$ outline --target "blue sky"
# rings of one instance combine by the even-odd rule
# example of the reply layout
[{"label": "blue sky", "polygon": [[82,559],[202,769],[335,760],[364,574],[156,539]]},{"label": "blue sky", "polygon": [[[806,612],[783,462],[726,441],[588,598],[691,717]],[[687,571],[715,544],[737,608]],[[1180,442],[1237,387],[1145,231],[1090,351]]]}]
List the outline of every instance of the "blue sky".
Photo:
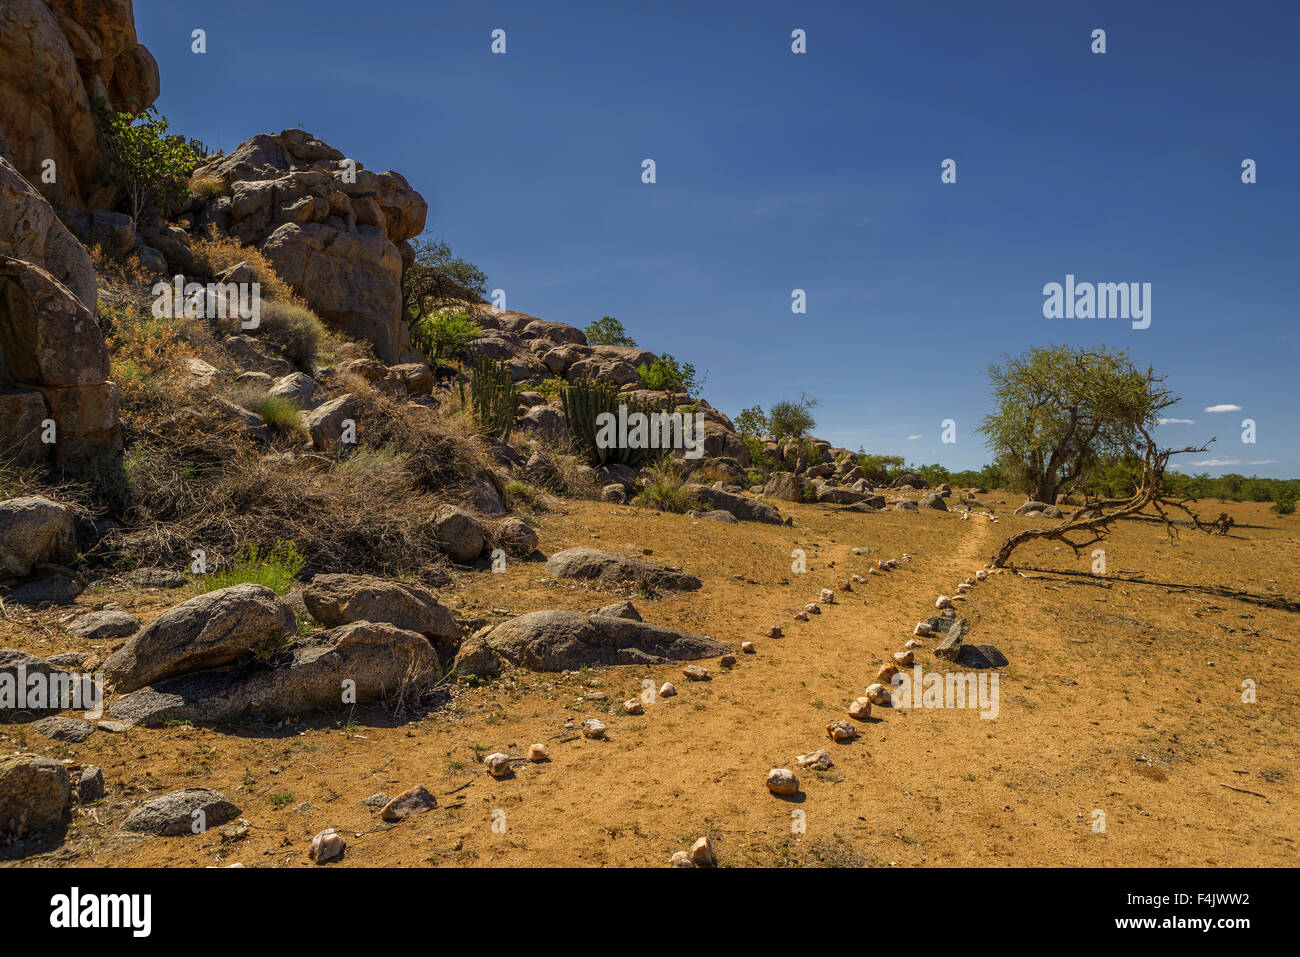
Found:
[{"label": "blue sky", "polygon": [[[177,130],[228,150],[255,133],[302,126],[372,169],[401,171],[429,202],[428,231],[483,268],[510,308],[582,327],[605,314],[617,316],[644,347],[692,362],[709,376],[703,394],[726,413],[807,393],[819,399],[816,434],[840,445],[962,469],[990,458],[974,428],[988,407],[987,364],[1033,345],[1108,343],[1157,368],[1182,400],[1158,435],[1170,447],[1219,438],[1208,454],[1183,458],[1183,470],[1300,477],[1300,403],[1296,398],[1300,232],[1300,4],[1272,3],[486,3],[225,0],[221,4],[135,0],[137,29],[162,68],[161,110]],[[1124,320],[1043,318],[1043,286],[1070,274],[1085,282],[1151,282],[1151,328],[1136,331]],[[791,314],[792,289],[807,290],[807,315]],[[192,29],[207,30],[207,54],[190,53]],[[1258,183],[1241,183],[1242,159],[1257,161]],[[807,54],[791,53],[791,30],[806,30]],[[941,421],[957,421],[957,443],[940,443]],[[956,160],[957,183],[940,183],[940,163]],[[506,30],[506,54],[489,52],[494,28]],[[641,183],[642,159],[655,159],[657,183]],[[1106,54],[1091,53],[1093,29],[1106,30]],[[1256,421],[1256,443],[1241,442],[1243,418]]]}]

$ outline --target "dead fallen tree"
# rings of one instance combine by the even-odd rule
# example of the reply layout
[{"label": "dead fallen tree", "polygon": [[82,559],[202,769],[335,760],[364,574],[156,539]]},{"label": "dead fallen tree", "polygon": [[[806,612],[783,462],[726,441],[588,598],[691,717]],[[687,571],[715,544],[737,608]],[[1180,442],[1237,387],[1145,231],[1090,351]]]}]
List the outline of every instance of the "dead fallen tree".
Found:
[{"label": "dead fallen tree", "polygon": [[1024,530],[1008,538],[993,558],[993,567],[1005,567],[1016,549],[1027,542],[1037,539],[1060,541],[1072,548],[1076,556],[1088,547],[1104,540],[1115,522],[1126,517],[1137,516],[1150,507],[1164,524],[1172,539],[1177,536],[1177,529],[1168,512],[1178,509],[1188,516],[1195,527],[1208,533],[1216,531],[1221,522],[1206,525],[1188,506],[1190,498],[1175,499],[1162,494],[1162,486],[1169,459],[1176,455],[1205,452],[1214,439],[1202,446],[1163,450],[1158,448],[1146,428],[1139,426],[1138,430],[1146,442],[1142,470],[1133,494],[1127,498],[1090,501],[1072,517],[1052,528]]}]

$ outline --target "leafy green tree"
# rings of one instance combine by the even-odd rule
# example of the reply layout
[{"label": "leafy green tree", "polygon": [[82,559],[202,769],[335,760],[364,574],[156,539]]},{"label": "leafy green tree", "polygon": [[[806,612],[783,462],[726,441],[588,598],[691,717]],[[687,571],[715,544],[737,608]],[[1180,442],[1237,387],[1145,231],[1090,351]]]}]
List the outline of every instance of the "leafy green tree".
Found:
[{"label": "leafy green tree", "polygon": [[742,411],[734,422],[737,434],[745,438],[757,438],[768,434],[769,428],[768,418],[758,404]]},{"label": "leafy green tree", "polygon": [[638,366],[637,371],[643,385],[646,389],[671,392],[683,392],[693,395],[702,387],[704,378],[697,375],[696,369],[691,363],[679,362],[670,354],[665,353],[656,358],[652,364]]},{"label": "leafy green tree", "polygon": [[476,266],[454,255],[449,244],[443,240],[420,237],[411,242],[415,260],[404,270],[402,281],[403,307],[407,323],[414,328],[423,319],[442,309],[461,307],[467,302],[477,302],[486,295],[487,276]]},{"label": "leafy green tree", "polygon": [[810,410],[818,405],[818,400],[803,393],[798,401],[783,400],[774,404],[768,414],[768,425],[773,438],[778,442],[789,438],[802,439],[816,424]]},{"label": "leafy green tree", "polygon": [[590,345],[607,345],[636,347],[637,343],[626,331],[622,323],[613,316],[603,316],[600,320],[594,321],[585,328],[584,332]]},{"label": "leafy green tree", "polygon": [[1004,364],[988,367],[997,409],[983,419],[979,429],[1014,485],[1038,501],[1053,502],[1059,490],[1082,485],[1108,456],[1116,460],[1141,453],[1144,442],[1141,430],[1155,426],[1159,412],[1178,402],[1172,393],[1162,388],[1163,379],[1150,368],[1141,371],[1130,362],[1126,350],[1086,349],[1061,346],[1031,349],[1017,357],[1004,357]]},{"label": "leafy green tree", "polygon": [[904,465],[904,458],[900,456],[890,456],[870,454],[860,450],[857,456],[857,464],[871,480],[884,483],[890,481],[892,477],[890,470],[900,468]]},{"label": "leafy green tree", "polygon": [[150,204],[161,213],[188,196],[187,178],[203,158],[203,147],[169,131],[169,121],[151,106],[135,112],[117,112],[101,97],[91,102],[95,120],[104,140],[106,160],[101,176],[106,183],[119,189],[125,198],[133,226],[137,225],[141,215]]}]

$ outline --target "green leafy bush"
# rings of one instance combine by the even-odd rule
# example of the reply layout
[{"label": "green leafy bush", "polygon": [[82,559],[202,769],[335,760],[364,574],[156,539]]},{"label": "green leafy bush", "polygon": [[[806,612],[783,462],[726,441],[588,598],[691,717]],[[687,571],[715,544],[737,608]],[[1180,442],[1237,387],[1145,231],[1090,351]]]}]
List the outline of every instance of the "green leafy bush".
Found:
[{"label": "green leafy bush", "polygon": [[459,309],[426,316],[412,327],[412,338],[431,360],[465,361],[469,345],[484,332],[483,327],[473,320],[471,312],[467,309]]},{"label": "green leafy bush", "polygon": [[637,371],[643,386],[647,389],[656,391],[679,392],[694,394],[702,387],[705,378],[698,376],[694,366],[689,363],[679,363],[672,355],[665,353],[654,360],[651,364],[639,366]]},{"label": "green leafy bush", "polygon": [[164,215],[188,196],[187,179],[203,158],[202,148],[183,137],[168,132],[169,122],[151,106],[136,112],[116,112],[104,98],[97,97],[92,100],[92,112],[105,148],[105,164],[99,175],[102,181],[121,190],[125,196],[133,224],[138,224],[140,215],[151,205]]},{"label": "green leafy bush", "polygon": [[778,441],[790,438],[803,438],[816,424],[811,411],[819,401],[804,394],[798,401],[783,400],[773,405],[768,415],[768,423],[771,435]]},{"label": "green leafy bush", "polygon": [[667,512],[683,513],[701,508],[700,504],[685,487],[686,483],[675,464],[670,460],[665,460],[647,470],[648,475],[642,490],[632,498],[632,504]]}]

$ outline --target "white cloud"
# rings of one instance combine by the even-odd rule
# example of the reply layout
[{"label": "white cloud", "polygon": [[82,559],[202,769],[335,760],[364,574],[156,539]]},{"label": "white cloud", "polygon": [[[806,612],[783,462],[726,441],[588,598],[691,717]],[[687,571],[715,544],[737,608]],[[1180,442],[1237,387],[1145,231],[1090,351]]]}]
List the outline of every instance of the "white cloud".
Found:
[{"label": "white cloud", "polygon": [[915,435],[909,435],[907,440],[911,441],[918,440],[924,436],[921,434],[917,434]]},{"label": "white cloud", "polygon": [[1244,464],[1253,466],[1258,465],[1275,464],[1279,461],[1269,459],[1267,460],[1254,460],[1248,461]]},{"label": "white cloud", "polygon": [[1235,404],[1220,404],[1207,407],[1203,410],[1207,413],[1217,413],[1238,412],[1243,411],[1243,407]]},{"label": "white cloud", "polygon": [[1195,424],[1195,420],[1176,418],[1161,418],[1157,420],[1159,425],[1180,424]]}]

